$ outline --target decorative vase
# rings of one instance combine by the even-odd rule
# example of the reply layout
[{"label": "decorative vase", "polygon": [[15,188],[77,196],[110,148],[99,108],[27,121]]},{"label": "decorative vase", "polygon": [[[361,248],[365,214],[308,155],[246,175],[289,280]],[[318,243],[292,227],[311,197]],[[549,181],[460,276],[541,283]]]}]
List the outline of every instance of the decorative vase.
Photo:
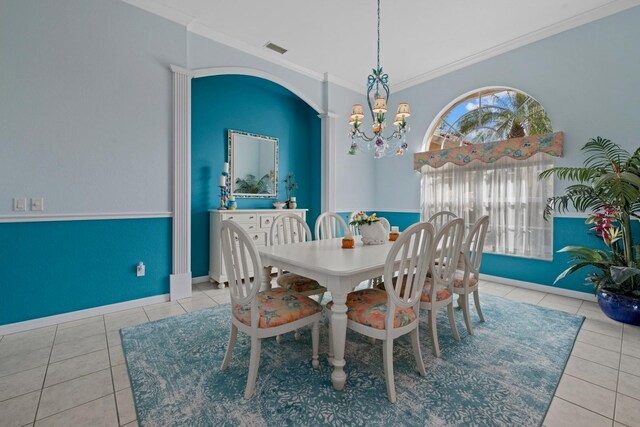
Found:
[{"label": "decorative vase", "polygon": [[288,208],[291,209],[295,209],[297,208],[296,197],[291,197],[288,203]]},{"label": "decorative vase", "polygon": [[598,292],[598,303],[602,311],[610,318],[617,321],[633,325],[640,326],[640,298],[639,298],[616,294],[601,288]]},{"label": "decorative vase", "polygon": [[382,244],[386,242],[388,238],[388,234],[387,231],[381,222],[374,222],[370,224],[364,224],[359,226],[360,229],[361,239],[364,245],[373,245]]}]

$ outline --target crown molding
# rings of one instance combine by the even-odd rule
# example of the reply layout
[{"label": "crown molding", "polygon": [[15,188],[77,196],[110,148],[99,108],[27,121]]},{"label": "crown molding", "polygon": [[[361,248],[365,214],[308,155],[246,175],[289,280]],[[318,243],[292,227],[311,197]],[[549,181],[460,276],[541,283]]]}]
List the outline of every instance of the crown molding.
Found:
[{"label": "crown molding", "polygon": [[172,8],[160,4],[152,0],[121,0],[124,2],[131,5],[179,24],[186,27],[187,26],[196,20],[196,18]]},{"label": "crown molding", "polygon": [[457,70],[518,48],[541,40],[563,32],[626,10],[633,7],[640,5],[640,0],[615,0],[609,3],[575,16],[519,37],[513,39],[490,48],[442,66],[420,75],[403,81],[392,86],[393,90],[400,91],[450,73]]},{"label": "crown molding", "polygon": [[364,90],[364,85],[357,85],[351,82],[329,73],[325,71],[324,76],[324,82],[331,83],[351,90],[359,94],[366,96],[366,90]]}]

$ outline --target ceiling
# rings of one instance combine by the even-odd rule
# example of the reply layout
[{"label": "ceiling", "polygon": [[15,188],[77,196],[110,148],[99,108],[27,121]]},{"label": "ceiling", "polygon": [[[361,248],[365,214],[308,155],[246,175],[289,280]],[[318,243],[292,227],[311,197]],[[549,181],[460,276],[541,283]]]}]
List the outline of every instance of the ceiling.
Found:
[{"label": "ceiling", "polygon": [[[397,90],[438,76],[486,58],[640,4],[640,0],[429,0],[381,0],[381,64],[390,77],[391,86]],[[359,91],[365,91],[367,75],[376,64],[376,0],[334,0],[312,1],[290,0],[123,0],[129,3],[186,25],[189,30],[320,79],[327,73],[329,80]],[[283,56],[264,47],[268,41],[288,49]]]}]

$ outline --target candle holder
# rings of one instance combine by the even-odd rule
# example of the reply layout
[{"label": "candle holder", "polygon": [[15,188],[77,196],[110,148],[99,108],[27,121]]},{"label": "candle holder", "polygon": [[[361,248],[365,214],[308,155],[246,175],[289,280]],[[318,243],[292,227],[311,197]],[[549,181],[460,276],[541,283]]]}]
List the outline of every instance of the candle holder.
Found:
[{"label": "candle holder", "polygon": [[221,185],[219,186],[220,190],[220,204],[218,208],[218,210],[227,210],[227,199],[229,195],[229,188],[227,185],[228,177],[228,173],[224,172],[222,174],[225,178],[225,186]]}]

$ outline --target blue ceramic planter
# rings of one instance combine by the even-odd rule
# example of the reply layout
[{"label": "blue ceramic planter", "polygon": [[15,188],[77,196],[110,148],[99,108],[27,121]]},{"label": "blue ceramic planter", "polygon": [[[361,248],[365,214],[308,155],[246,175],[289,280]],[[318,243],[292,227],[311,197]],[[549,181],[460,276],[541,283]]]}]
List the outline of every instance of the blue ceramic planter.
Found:
[{"label": "blue ceramic planter", "polygon": [[629,324],[640,326],[640,298],[636,298],[615,294],[609,291],[600,289],[598,293],[598,303],[603,312],[609,317],[617,321]]}]

